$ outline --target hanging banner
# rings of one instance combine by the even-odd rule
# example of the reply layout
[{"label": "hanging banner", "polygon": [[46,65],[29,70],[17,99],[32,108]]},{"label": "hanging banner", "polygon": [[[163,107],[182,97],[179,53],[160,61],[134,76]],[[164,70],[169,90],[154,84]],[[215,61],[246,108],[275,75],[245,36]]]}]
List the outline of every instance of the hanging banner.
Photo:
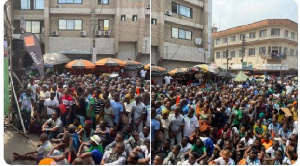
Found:
[{"label": "hanging banner", "polygon": [[21,38],[24,42],[24,47],[29,55],[30,55],[34,63],[33,65],[37,68],[39,72],[41,77],[45,76],[44,75],[44,67],[43,58],[41,50],[39,41],[35,35],[31,33],[25,33],[21,35],[20,40]]}]

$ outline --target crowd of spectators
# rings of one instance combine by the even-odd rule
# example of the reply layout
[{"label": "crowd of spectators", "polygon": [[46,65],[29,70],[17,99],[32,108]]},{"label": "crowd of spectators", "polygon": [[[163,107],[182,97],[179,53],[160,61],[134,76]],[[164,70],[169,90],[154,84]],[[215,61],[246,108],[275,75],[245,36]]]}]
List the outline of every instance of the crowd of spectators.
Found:
[{"label": "crowd of spectators", "polygon": [[31,77],[26,84],[24,89],[19,96],[19,103],[24,124],[28,134],[38,134],[40,137],[40,142],[36,151],[24,154],[20,154],[16,152],[13,155],[15,159],[26,160],[35,160],[38,164],[41,159],[50,158],[54,159],[55,163],[64,165],[73,164],[77,165],[82,164],[86,165],[91,164],[101,165],[108,164],[134,165],[139,164],[150,164],[150,82],[142,77],[133,78],[109,77],[90,75],[68,75],[64,74],[62,75],[39,78]]},{"label": "crowd of spectators", "polygon": [[257,80],[252,76],[244,82],[219,81],[220,84],[212,82],[194,86],[193,84],[187,85],[179,84],[169,78],[164,85],[151,85],[151,128],[152,154],[151,163],[155,165],[205,165],[210,164],[215,165],[235,165],[239,164],[252,165],[286,165],[294,163],[298,157],[298,84],[296,80],[282,77],[267,77],[263,80]]}]

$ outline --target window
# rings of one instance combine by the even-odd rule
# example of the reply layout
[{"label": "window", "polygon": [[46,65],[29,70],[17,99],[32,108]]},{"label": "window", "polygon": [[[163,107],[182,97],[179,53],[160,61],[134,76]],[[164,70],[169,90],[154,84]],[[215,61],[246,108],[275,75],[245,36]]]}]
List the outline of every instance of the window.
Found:
[{"label": "window", "polygon": [[259,54],[266,54],[266,47],[259,47]]},{"label": "window", "polygon": [[231,36],[231,40],[233,43],[236,39],[236,36]]},{"label": "window", "polygon": [[255,48],[249,48],[249,56],[255,56]]},{"label": "window", "polygon": [[272,56],[272,59],[280,59],[281,57],[281,53],[282,49],[281,45],[280,47],[276,46],[270,46],[268,47],[269,51],[268,49],[269,54]]},{"label": "window", "polygon": [[245,35],[243,34],[241,34],[240,36],[240,40],[241,42],[244,38],[245,40]]},{"label": "window", "polygon": [[109,4],[109,0],[98,0],[98,4],[104,5],[108,5]]},{"label": "window", "polygon": [[259,37],[266,37],[267,35],[267,30],[266,29],[264,30],[260,30],[259,33]]},{"label": "window", "polygon": [[14,6],[14,9],[20,9],[31,10],[35,10],[44,9],[44,0],[17,0],[19,1],[15,0],[13,1],[14,5],[13,3]]},{"label": "window", "polygon": [[289,34],[288,36],[289,32],[288,30],[285,30],[285,37],[288,38]]},{"label": "window", "polygon": [[172,38],[176,38],[183,39],[191,40],[192,38],[192,32],[187,30],[177,28],[173,27],[172,28]]},{"label": "window", "polygon": [[40,33],[41,31],[40,21],[26,21],[26,32],[36,33]]},{"label": "window", "polygon": [[61,4],[82,4],[82,0],[58,0],[58,3]]},{"label": "window", "polygon": [[256,32],[250,32],[249,34],[249,38],[252,39],[256,38]]},{"label": "window", "polygon": [[220,43],[220,39],[216,39],[216,45],[219,45]]},{"label": "window", "polygon": [[105,19],[102,19],[98,20],[98,30],[103,31],[108,31],[109,30],[110,20]]},{"label": "window", "polygon": [[132,17],[132,21],[137,21],[137,15],[133,15]]},{"label": "window", "polygon": [[153,25],[157,25],[157,19],[151,19],[151,24]]},{"label": "window", "polygon": [[241,59],[244,55],[244,54],[243,50],[239,50],[239,56]]},{"label": "window", "polygon": [[227,51],[223,51],[223,55],[222,56],[223,58],[227,58]]},{"label": "window", "polygon": [[288,52],[288,48],[286,47],[284,47],[284,50],[282,54],[282,58],[286,58],[286,56]]},{"label": "window", "polygon": [[271,36],[280,36],[280,29],[278,28],[275,28],[271,29]]},{"label": "window", "polygon": [[294,56],[294,49],[290,49],[290,56]]},{"label": "window", "polygon": [[126,15],[121,15],[121,21],[125,21],[126,19]]},{"label": "window", "polygon": [[230,57],[233,58],[235,58],[235,51],[231,51],[230,53]]},{"label": "window", "polygon": [[175,13],[176,13],[183,16],[190,18],[192,18],[192,8],[187,7],[176,3],[174,2],[172,2],[172,12]]},{"label": "window", "polygon": [[291,32],[291,38],[294,39],[295,39],[295,33]]},{"label": "window", "polygon": [[220,52],[216,52],[216,59],[220,59],[221,57],[220,56]]},{"label": "window", "polygon": [[73,20],[59,19],[59,30],[82,30],[82,20]]},{"label": "window", "polygon": [[227,38],[223,38],[223,43],[227,43]]}]

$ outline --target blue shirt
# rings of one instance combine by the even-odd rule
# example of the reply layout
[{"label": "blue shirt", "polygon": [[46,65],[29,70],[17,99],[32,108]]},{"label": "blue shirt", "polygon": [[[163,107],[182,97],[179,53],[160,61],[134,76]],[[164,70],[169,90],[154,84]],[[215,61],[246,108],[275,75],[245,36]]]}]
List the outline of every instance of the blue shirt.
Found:
[{"label": "blue shirt", "polygon": [[123,105],[118,102],[116,102],[113,100],[111,100],[110,103],[113,108],[115,112],[115,116],[114,123],[118,123],[120,116],[121,113],[123,113]]},{"label": "blue shirt", "polygon": [[95,162],[96,165],[99,165],[102,159],[103,155],[103,154],[96,149],[93,150],[89,153],[92,153],[92,157]]},{"label": "blue shirt", "polygon": [[154,136],[155,132],[156,131],[160,129],[160,123],[155,119],[151,119],[151,140],[154,140]]},{"label": "blue shirt", "polygon": [[184,115],[188,113],[189,109],[188,105],[184,105],[182,109],[182,110],[184,114]]}]

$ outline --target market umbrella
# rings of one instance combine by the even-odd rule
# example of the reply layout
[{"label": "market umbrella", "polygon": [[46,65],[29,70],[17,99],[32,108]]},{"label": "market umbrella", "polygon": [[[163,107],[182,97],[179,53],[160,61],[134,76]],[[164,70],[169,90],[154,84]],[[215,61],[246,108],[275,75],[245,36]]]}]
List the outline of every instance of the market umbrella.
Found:
[{"label": "market umbrella", "polygon": [[167,74],[167,70],[165,68],[157,66],[151,65],[151,76],[155,76],[153,77],[157,76],[161,76]]},{"label": "market umbrella", "polygon": [[149,68],[150,70],[150,64],[148,64],[144,66],[144,69],[148,70]]},{"label": "market umbrella", "polygon": [[56,53],[46,53],[48,54],[44,54],[43,57],[44,61],[44,65],[48,66],[59,65],[57,64],[62,64],[70,62],[70,59],[66,56],[64,54]]},{"label": "market umbrella", "polygon": [[171,74],[169,75],[174,75],[179,74],[177,75],[182,74],[186,74],[187,73],[189,69],[187,68],[176,68],[167,73]]},{"label": "market umbrella", "polygon": [[74,60],[65,65],[66,68],[71,69],[94,69],[95,67],[95,65],[91,62],[87,60],[77,59],[79,60]]},{"label": "market umbrella", "polygon": [[225,77],[230,78],[232,77],[228,71],[224,70],[220,71],[217,73],[217,76],[221,77]]},{"label": "market umbrella", "polygon": [[95,65],[98,66],[125,66],[126,64],[125,62],[119,59],[113,58],[106,58],[99,60],[95,62]]},{"label": "market umbrella", "polygon": [[143,68],[145,66],[141,63],[136,61],[125,61],[126,67],[125,65],[125,69],[127,69],[131,70],[132,68],[132,70],[139,69]]},{"label": "market umbrella", "polygon": [[241,71],[235,76],[234,81],[239,82],[243,82],[247,80],[248,76],[247,75],[242,72],[244,71]]},{"label": "market umbrella", "polygon": [[213,66],[210,66],[206,64],[201,64],[199,65],[194,66],[191,68],[197,68],[201,69],[204,73],[209,73],[207,72],[215,73],[215,70]]}]

